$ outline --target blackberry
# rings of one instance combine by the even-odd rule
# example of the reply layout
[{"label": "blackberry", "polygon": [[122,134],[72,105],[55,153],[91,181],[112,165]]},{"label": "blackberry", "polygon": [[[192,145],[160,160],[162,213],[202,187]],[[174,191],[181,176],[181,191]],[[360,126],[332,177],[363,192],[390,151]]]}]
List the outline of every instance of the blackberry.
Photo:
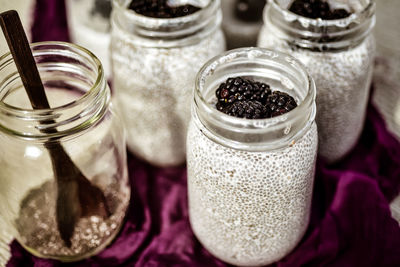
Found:
[{"label": "blackberry", "polygon": [[172,18],[185,16],[196,12],[201,8],[188,4],[180,6],[172,7],[167,4],[167,0],[133,0],[130,4],[128,8],[134,11],[139,14],[150,17],[159,18]]},{"label": "blackberry", "polygon": [[278,116],[290,111],[296,107],[297,107],[297,104],[293,97],[292,98],[289,94],[279,91],[274,91],[273,93],[268,96],[266,107],[271,117]]},{"label": "blackberry", "polygon": [[331,10],[329,3],[325,0],[295,0],[291,5],[289,9],[292,12],[302,16],[314,19],[319,18],[327,20],[341,19],[350,16],[350,14],[347,10],[343,9],[337,9]]},{"label": "blackberry", "polygon": [[252,119],[256,119],[265,118],[266,111],[267,111],[266,107],[259,102],[257,101],[246,100],[242,101],[237,101],[225,108],[223,112],[229,115],[242,118]]},{"label": "blackberry", "polygon": [[268,96],[271,93],[270,86],[264,83],[256,82],[240,77],[234,78],[228,78],[226,82],[221,84],[216,91],[216,96],[218,100],[217,107],[218,110],[221,110],[227,106],[235,102],[235,101],[252,100],[260,102],[261,104],[265,104]]},{"label": "blackberry", "polygon": [[297,105],[293,97],[283,92],[277,91],[272,92],[269,85],[264,83],[254,81],[240,77],[228,78],[225,82],[220,84],[215,93],[217,98],[216,108],[220,111],[232,116],[243,118],[254,119],[269,118],[283,114],[295,108]]}]

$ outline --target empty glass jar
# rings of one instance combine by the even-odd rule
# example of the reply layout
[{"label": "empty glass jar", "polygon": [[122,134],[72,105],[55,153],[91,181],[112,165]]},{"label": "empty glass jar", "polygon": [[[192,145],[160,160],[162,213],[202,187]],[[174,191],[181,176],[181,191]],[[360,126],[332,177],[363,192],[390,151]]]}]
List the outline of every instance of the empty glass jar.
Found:
[{"label": "empty glass jar", "polygon": [[123,0],[113,0],[111,53],[112,57],[113,79],[115,94],[128,133],[127,140],[128,147],[133,153],[155,165],[162,166],[168,166],[181,164],[185,162],[185,144],[187,128],[190,116],[190,104],[195,76],[202,65],[210,58],[222,52],[225,48],[224,37],[220,27],[221,21],[221,13],[219,0],[198,1],[204,4],[200,10],[192,14],[175,18],[154,18],[141,15],[127,8],[131,1]]},{"label": "empty glass jar", "polygon": [[328,2],[332,4],[336,4],[352,13],[349,17],[333,20],[312,19],[300,16],[288,10],[292,1],[284,0],[270,0],[264,10],[264,25],[259,35],[258,46],[279,50],[290,54],[306,65],[308,71],[315,81],[317,89],[317,123],[319,127],[319,154],[328,162],[332,163],[344,157],[356,144],[363,128],[372,77],[375,50],[375,44],[372,32],[375,22],[375,3],[371,0],[338,1],[334,0]]},{"label": "empty glass jar", "polygon": [[[209,61],[200,71],[196,80],[192,115],[187,138],[188,193],[190,222],[197,239],[215,256],[231,264],[242,266],[256,266],[269,264],[280,259],[289,253],[299,242],[308,226],[312,194],[317,147],[317,129],[315,121],[315,86],[313,80],[307,73],[304,66],[288,55],[264,49],[252,48],[244,48],[231,51]],[[264,119],[247,119],[232,117],[215,109],[215,89],[229,77],[248,76],[254,80],[269,84],[273,90],[285,92],[294,97],[298,106],[290,112],[276,117]]]},{"label": "empty glass jar", "polygon": [[[11,55],[7,54],[0,58],[0,214],[6,220],[13,234],[20,244],[36,256],[67,261],[73,261],[88,257],[100,251],[113,240],[121,226],[129,203],[130,193],[126,159],[125,136],[122,124],[114,112],[110,99],[110,91],[105,80],[101,64],[95,56],[85,49],[68,43],[46,42],[31,45],[51,108],[47,109],[33,110],[27,96]],[[68,157],[85,177],[64,176],[55,171],[68,172],[73,165],[66,164]],[[61,157],[63,165],[61,169],[53,166],[55,156]],[[73,233],[68,239],[63,234],[72,227]],[[77,220],[72,223],[67,214]],[[63,149],[65,153],[57,153]]]}]

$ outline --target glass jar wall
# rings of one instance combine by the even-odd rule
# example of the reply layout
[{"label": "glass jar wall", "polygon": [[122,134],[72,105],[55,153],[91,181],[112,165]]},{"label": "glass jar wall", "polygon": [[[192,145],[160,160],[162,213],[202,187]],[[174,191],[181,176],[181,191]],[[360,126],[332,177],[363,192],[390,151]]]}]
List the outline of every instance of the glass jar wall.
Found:
[{"label": "glass jar wall", "polygon": [[[188,194],[190,223],[195,234],[202,244],[215,256],[231,264],[243,266],[265,265],[280,259],[289,253],[301,239],[307,227],[309,219],[317,148],[317,128],[315,122],[315,86],[313,80],[306,72],[304,66],[288,55],[264,49],[252,48],[242,48],[228,52],[211,60],[202,68],[197,76],[192,114],[187,139]],[[232,117],[215,109],[215,89],[229,77],[246,77],[269,84],[273,90],[285,92],[294,97],[299,106],[288,113],[268,119],[247,119]]]},{"label": "glass jar wall", "polygon": [[226,48],[223,34],[220,28],[221,19],[220,0],[198,1],[204,4],[199,11],[186,16],[174,18],[154,18],[141,15],[127,8],[130,1],[122,0],[113,0],[111,49],[112,57],[113,79],[115,94],[128,134],[127,143],[130,150],[138,156],[157,166],[168,166],[181,164],[185,162],[185,141],[187,128],[190,116],[190,103],[195,75],[202,65],[210,58],[222,52]]},{"label": "glass jar wall", "polygon": [[[361,0],[341,2],[341,7],[350,11],[351,15],[345,18],[332,20],[312,19],[300,16],[288,10],[292,1],[282,0],[270,0],[264,11],[264,25],[259,35],[258,46],[276,49],[290,54],[306,65],[308,71],[315,81],[317,89],[317,123],[319,127],[319,154],[328,162],[332,163],[344,157],[355,145],[362,131],[371,82],[375,52],[375,44],[372,30],[375,23],[375,4],[370,0]],[[330,1],[330,3],[340,4],[339,1]]]},{"label": "glass jar wall", "polygon": [[[94,255],[111,242],[121,227],[130,200],[130,187],[128,179],[125,144],[125,135],[121,122],[114,112],[110,99],[110,91],[105,80],[101,64],[95,56],[85,49],[71,44],[54,42],[32,44],[32,51],[42,79],[51,108],[47,109],[33,110],[11,56],[7,54],[0,58],[0,193],[0,211],[19,243],[36,256],[67,261],[74,261]],[[53,168],[54,148],[63,149],[86,178],[79,181],[67,176],[68,181],[60,179]],[[72,206],[79,216],[74,223],[72,235],[68,240],[63,235],[63,226],[61,209]],[[89,208],[101,204],[106,212],[100,213]],[[104,197],[103,202],[99,201],[93,191],[100,192]],[[79,193],[72,196],[71,187]]]}]

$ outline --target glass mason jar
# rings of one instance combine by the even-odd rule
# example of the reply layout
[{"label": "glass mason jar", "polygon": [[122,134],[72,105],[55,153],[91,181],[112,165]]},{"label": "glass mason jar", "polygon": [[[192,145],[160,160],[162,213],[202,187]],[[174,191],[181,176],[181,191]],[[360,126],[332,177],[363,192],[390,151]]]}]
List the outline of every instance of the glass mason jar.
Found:
[{"label": "glass mason jar", "polygon": [[[59,42],[33,43],[31,47],[51,108],[47,109],[33,110],[26,94],[12,57],[9,53],[0,57],[0,214],[5,219],[14,236],[23,247],[36,256],[67,261],[73,261],[88,257],[97,253],[113,240],[121,226],[129,203],[130,193],[126,159],[125,136],[122,123],[114,112],[110,99],[110,91],[105,80],[101,63],[92,53],[81,47],[71,44]],[[64,192],[67,182],[54,174],[49,151],[56,145],[61,145],[73,162],[83,174],[90,187],[86,184],[78,183],[79,198],[66,198],[81,211],[75,225],[69,246],[61,236],[59,212],[59,205]],[[104,197],[103,207],[107,210],[107,215],[89,211],[91,205],[84,206],[83,198],[99,205],[93,194],[93,187],[98,188]],[[72,183],[78,181],[71,178]]]},{"label": "glass mason jar", "polygon": [[[233,50],[211,60],[201,69],[196,79],[192,117],[188,130],[187,143],[188,193],[190,223],[195,234],[202,244],[215,256],[231,264],[245,266],[265,265],[280,259],[289,253],[301,239],[308,225],[309,220],[318,140],[315,120],[315,84],[303,66],[295,59],[285,54],[258,48],[243,48]],[[288,93],[295,98],[299,106],[288,113],[268,119],[245,119],[233,117],[219,111],[215,107],[215,89],[229,77],[244,76],[269,84],[271,88]]]},{"label": "glass mason jar", "polygon": [[317,123],[319,127],[319,154],[329,163],[335,162],[345,156],[355,145],[362,131],[365,116],[372,76],[375,47],[374,38],[371,33],[375,22],[375,4],[370,0],[364,0],[346,1],[347,9],[354,11],[348,18],[333,20],[310,19],[300,16],[288,11],[288,1],[282,0],[270,0],[264,11],[264,25],[260,32],[258,46],[276,49],[290,54],[306,65],[308,71],[315,81],[317,89]]},{"label": "glass mason jar", "polygon": [[190,103],[196,73],[207,60],[225,50],[225,40],[220,27],[221,21],[220,0],[207,0],[207,4],[200,10],[192,14],[178,18],[164,19],[143,16],[126,8],[130,1],[124,0],[113,0],[111,49],[113,76],[113,86],[128,134],[127,142],[128,148],[138,156],[155,165],[162,166],[179,165],[185,161],[185,144],[187,128],[190,117]]},{"label": "glass mason jar", "polygon": [[110,0],[70,0],[65,1],[70,37],[73,42],[86,48],[93,52],[101,61],[107,78],[110,77],[111,73],[109,53],[110,35],[110,17],[112,5]]}]

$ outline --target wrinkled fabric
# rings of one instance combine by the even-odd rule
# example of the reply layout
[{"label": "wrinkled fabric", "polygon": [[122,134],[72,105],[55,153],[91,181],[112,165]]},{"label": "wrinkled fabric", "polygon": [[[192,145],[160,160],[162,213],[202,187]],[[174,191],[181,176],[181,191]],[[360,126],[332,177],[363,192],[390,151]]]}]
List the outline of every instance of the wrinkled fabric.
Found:
[{"label": "wrinkled fabric", "polygon": [[[283,266],[400,266],[400,228],[398,222],[391,217],[389,203],[400,191],[400,144],[386,129],[382,119],[373,106],[369,103],[365,127],[359,142],[349,155],[336,165],[328,166],[318,158],[310,225],[306,233],[299,245],[286,257],[274,265]],[[131,203],[123,228],[113,243],[98,255],[79,262],[67,264],[52,260],[39,259],[29,254],[15,241],[11,244],[12,256],[7,266],[134,266],[227,266],[204,249],[194,236],[188,218],[186,175],[186,166],[171,168],[157,168],[139,160],[129,153],[128,160],[129,172],[132,189]],[[33,36],[33,41],[52,40],[69,40],[63,2],[39,0],[37,4]]]}]

